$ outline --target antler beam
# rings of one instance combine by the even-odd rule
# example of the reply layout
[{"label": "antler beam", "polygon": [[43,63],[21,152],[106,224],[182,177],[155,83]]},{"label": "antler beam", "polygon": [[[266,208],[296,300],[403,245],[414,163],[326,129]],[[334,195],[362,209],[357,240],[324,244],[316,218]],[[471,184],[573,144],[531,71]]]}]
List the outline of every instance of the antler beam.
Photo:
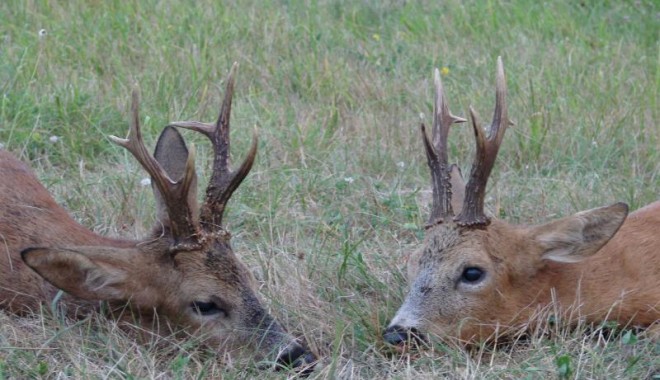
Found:
[{"label": "antler beam", "polygon": [[487,182],[493,166],[506,129],[510,123],[507,112],[506,95],[506,83],[502,59],[498,56],[497,65],[496,94],[496,102],[493,119],[486,137],[484,131],[479,122],[476,112],[470,107],[471,120],[476,140],[476,151],[468,183],[467,183],[462,211],[455,219],[458,224],[463,226],[486,225],[491,222],[484,213],[484,201]]},{"label": "antler beam", "polygon": [[431,172],[432,178],[433,200],[431,214],[428,223],[429,226],[445,221],[449,221],[453,216],[453,212],[451,204],[451,187],[448,160],[447,145],[447,141],[449,130],[452,124],[465,122],[465,119],[452,115],[449,109],[444,93],[439,70],[435,69],[434,76],[435,92],[434,115],[432,133],[432,141],[429,141],[424,123],[421,125],[421,129],[427,158],[427,162]]},{"label": "antler beam", "polygon": [[176,241],[174,249],[194,249],[198,244],[198,229],[193,218],[193,213],[186,200],[195,176],[194,161],[194,150],[190,150],[186,164],[185,171],[182,178],[173,181],[161,166],[148,152],[143,142],[139,120],[139,97],[137,89],[134,89],[132,94],[131,117],[128,135],[126,139],[113,136],[109,136],[112,142],[125,148],[130,152],[147,172],[162,196],[166,206],[171,226],[172,234]]},{"label": "antler beam", "polygon": [[205,202],[201,209],[200,217],[202,228],[208,231],[214,231],[222,226],[222,219],[226,204],[233,193],[250,171],[255,159],[257,150],[257,135],[253,135],[252,145],[244,161],[236,171],[232,171],[229,164],[230,144],[230,114],[235,82],[234,77],[239,65],[234,62],[227,80],[225,95],[221,108],[220,114],[215,124],[211,124],[194,121],[182,121],[170,123],[170,126],[179,127],[194,130],[203,134],[210,139],[214,148],[214,155],[212,176],[207,187]]}]

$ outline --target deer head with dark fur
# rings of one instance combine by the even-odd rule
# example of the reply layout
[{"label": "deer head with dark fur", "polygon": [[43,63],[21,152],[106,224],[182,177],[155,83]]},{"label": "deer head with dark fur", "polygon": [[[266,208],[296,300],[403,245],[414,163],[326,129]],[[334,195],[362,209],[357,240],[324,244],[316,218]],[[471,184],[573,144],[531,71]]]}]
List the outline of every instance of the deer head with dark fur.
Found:
[{"label": "deer head with dark fur", "polygon": [[[75,305],[90,301],[108,300],[113,306],[128,307],[141,318],[152,321],[156,315],[187,330],[213,339],[224,349],[231,349],[251,343],[264,355],[281,364],[304,365],[314,357],[270,315],[260,301],[252,274],[231,248],[230,235],[222,223],[227,202],[252,167],[257,151],[256,136],[243,163],[234,171],[229,166],[229,125],[236,63],[228,77],[224,99],[217,123],[175,122],[166,127],[160,136],[153,157],[148,153],[141,136],[137,91],[133,93],[129,134],[126,140],[112,136],[112,140],[128,150],[150,175],[158,207],[156,227],[152,236],[136,242],[100,237],[72,220],[21,162],[5,152],[0,152],[0,226],[1,256],[0,305],[17,312],[37,310],[39,302],[51,302],[58,288],[69,294],[68,301]],[[192,129],[208,136],[214,148],[213,171],[207,187],[205,201],[199,210],[196,204],[197,178],[194,165],[194,150],[188,148],[175,127]]]}]

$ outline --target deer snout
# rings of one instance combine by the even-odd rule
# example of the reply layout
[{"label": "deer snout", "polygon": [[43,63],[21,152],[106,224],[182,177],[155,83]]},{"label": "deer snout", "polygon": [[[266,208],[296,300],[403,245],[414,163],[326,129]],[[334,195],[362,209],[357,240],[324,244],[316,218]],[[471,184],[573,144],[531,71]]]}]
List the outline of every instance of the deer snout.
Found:
[{"label": "deer snout", "polygon": [[426,342],[426,338],[424,334],[420,333],[418,329],[414,328],[405,328],[401,326],[397,325],[392,325],[387,328],[383,333],[383,337],[386,342],[392,345],[398,346],[399,345],[411,343],[421,344]]},{"label": "deer snout", "polygon": [[426,337],[421,333],[420,328],[424,327],[423,318],[420,318],[420,306],[421,300],[413,294],[408,296],[388,326],[383,333],[384,340],[388,343],[396,346],[408,343],[415,343],[420,344],[426,341]]},{"label": "deer snout", "polygon": [[276,322],[273,319],[263,340],[266,345],[261,348],[270,347],[271,353],[277,352],[276,357],[271,356],[269,367],[274,364],[275,370],[289,369],[293,369],[300,375],[307,376],[314,368],[317,360],[316,356],[303,345],[299,343],[297,339],[290,335]]},{"label": "deer snout", "polygon": [[293,343],[282,352],[279,355],[277,359],[277,368],[290,368],[301,369],[300,373],[306,375],[312,371],[316,363],[317,357],[298,343]]}]

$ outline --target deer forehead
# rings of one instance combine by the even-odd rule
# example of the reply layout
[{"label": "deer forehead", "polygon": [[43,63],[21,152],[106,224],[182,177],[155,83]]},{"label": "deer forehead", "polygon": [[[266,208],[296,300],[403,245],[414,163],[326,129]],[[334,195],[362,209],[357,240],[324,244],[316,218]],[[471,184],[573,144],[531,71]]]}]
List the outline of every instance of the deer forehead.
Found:
[{"label": "deer forehead", "polygon": [[183,283],[187,290],[195,292],[204,292],[211,293],[215,291],[229,292],[233,289],[240,290],[247,287],[251,288],[253,284],[253,279],[247,267],[231,250],[222,252],[212,251],[207,251],[183,252],[176,255],[174,260],[176,269],[181,273]]},{"label": "deer forehead", "polygon": [[468,230],[460,227],[452,223],[441,224],[430,229],[426,235],[419,263],[421,267],[425,267],[449,264],[481,257],[486,258],[488,254],[483,244],[483,235],[481,230]]}]

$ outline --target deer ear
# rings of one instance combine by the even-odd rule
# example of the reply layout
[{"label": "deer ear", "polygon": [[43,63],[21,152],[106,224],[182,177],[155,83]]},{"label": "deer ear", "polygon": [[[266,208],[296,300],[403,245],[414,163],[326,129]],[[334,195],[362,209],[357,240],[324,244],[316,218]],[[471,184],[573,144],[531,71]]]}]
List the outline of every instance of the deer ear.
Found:
[{"label": "deer ear", "polygon": [[24,262],[54,286],[82,299],[89,300],[122,300],[127,299],[130,293],[127,288],[128,272],[135,264],[129,262],[130,253],[123,249],[103,247],[75,247],[71,248],[29,248],[22,251],[21,255]]},{"label": "deer ear", "polygon": [[[180,181],[184,176],[189,155],[188,149],[183,138],[176,128],[171,126],[166,126],[160,134],[153,156],[173,181]],[[160,192],[152,182],[152,187],[157,206],[157,213],[158,223],[169,228],[169,220],[167,208]],[[198,207],[196,207],[197,195],[197,177],[195,173],[193,177],[187,199],[188,207],[193,213],[193,220],[198,220]]]},{"label": "deer ear", "polygon": [[612,238],[621,226],[628,213],[628,206],[624,203],[617,203],[610,206],[588,210],[533,228],[532,237],[541,248],[541,259],[558,262],[569,263],[578,262],[594,254]]}]

